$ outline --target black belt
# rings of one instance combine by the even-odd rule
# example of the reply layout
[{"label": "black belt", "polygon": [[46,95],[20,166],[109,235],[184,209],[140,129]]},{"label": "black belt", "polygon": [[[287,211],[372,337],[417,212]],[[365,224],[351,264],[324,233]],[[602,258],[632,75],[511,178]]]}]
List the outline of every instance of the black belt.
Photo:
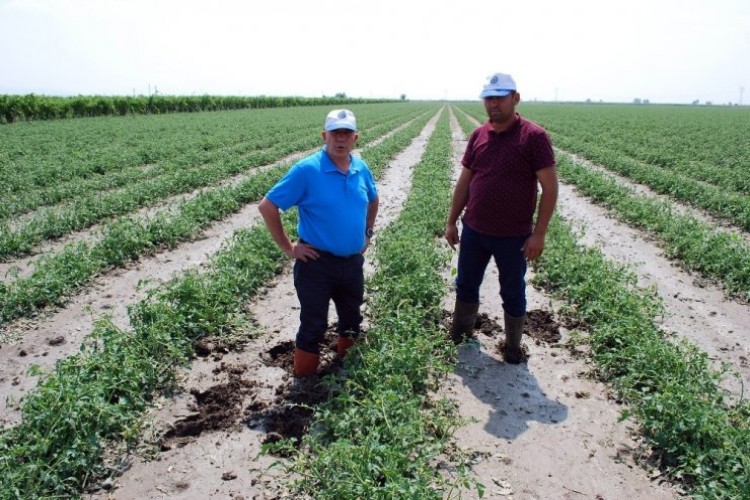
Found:
[{"label": "black belt", "polygon": [[[335,254],[331,252],[325,251],[313,246],[316,252],[317,252],[321,255],[334,258],[343,260],[350,259],[354,258],[360,255],[360,253],[351,254],[347,255],[341,255]],[[307,242],[301,238],[298,240],[300,244],[301,243],[312,246]]]}]

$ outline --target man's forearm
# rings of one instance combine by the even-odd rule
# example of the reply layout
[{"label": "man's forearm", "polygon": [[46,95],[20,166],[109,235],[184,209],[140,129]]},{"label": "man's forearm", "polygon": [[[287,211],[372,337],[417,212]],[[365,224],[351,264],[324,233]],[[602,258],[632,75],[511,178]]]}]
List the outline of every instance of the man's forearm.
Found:
[{"label": "man's forearm", "polygon": [[366,228],[373,228],[375,224],[376,219],[379,208],[379,198],[378,198],[369,203],[368,205],[366,219]]},{"label": "man's forearm", "polygon": [[535,226],[534,227],[534,233],[542,235],[546,234],[550,222],[556,205],[556,195],[552,197],[550,192],[550,196],[545,197],[543,194],[541,198]]},{"label": "man's forearm", "polygon": [[452,225],[455,224],[466,206],[469,194],[469,185],[471,177],[471,171],[464,167],[455,187],[452,200],[451,208],[448,216],[447,223]]},{"label": "man's forearm", "polygon": [[543,236],[546,234],[550,222],[556,205],[558,194],[558,187],[559,185],[555,168],[553,166],[537,171],[537,177],[542,189],[542,191],[536,223],[534,227],[534,233]]},{"label": "man's forearm", "polygon": [[275,204],[264,198],[260,203],[258,208],[273,239],[282,251],[289,256],[293,256],[293,246],[290,240],[284,230],[279,211]]}]

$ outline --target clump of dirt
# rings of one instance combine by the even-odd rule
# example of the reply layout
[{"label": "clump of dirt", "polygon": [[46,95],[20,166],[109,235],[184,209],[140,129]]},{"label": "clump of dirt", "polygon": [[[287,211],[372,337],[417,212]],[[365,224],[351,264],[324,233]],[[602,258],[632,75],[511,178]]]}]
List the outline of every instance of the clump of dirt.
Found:
[{"label": "clump of dirt", "polygon": [[557,344],[561,339],[560,326],[553,318],[551,313],[547,311],[536,309],[528,312],[526,322],[523,332],[536,340],[551,344]]},{"label": "clump of dirt", "polygon": [[[321,365],[316,375],[309,377],[294,377],[294,341],[286,341],[274,346],[266,352],[260,354],[262,360],[268,365],[282,368],[290,375],[287,383],[279,387],[275,401],[271,404],[262,405],[257,402],[251,403],[245,410],[245,423],[251,428],[262,428],[266,433],[263,444],[271,444],[287,440],[294,446],[299,446],[303,436],[309,432],[309,427],[314,415],[316,407],[330,398],[332,389],[321,380],[325,375],[339,373],[343,363],[336,355],[337,334],[329,329],[321,347]],[[287,447],[269,447],[269,452],[278,456],[288,456],[292,451]]]},{"label": "clump of dirt", "polygon": [[285,341],[272,347],[272,348],[265,352],[261,352],[260,357],[266,365],[282,368],[289,373],[293,373],[293,363],[295,342],[290,340],[291,341]]},{"label": "clump of dirt", "polygon": [[[251,428],[261,428],[267,433],[262,444],[271,444],[286,440],[296,447],[300,445],[303,436],[308,433],[311,422],[315,412],[315,406],[327,400],[329,396],[329,391],[321,382],[318,376],[303,378],[294,378],[288,383],[283,392],[274,404],[259,409],[255,406],[249,406],[245,411],[245,423]],[[270,447],[269,452],[278,456],[289,456],[291,450],[283,446],[278,448]]]},{"label": "clump of dirt", "polygon": [[[291,375],[293,375],[294,354],[295,342],[290,340],[282,342],[274,346],[266,352],[261,352],[260,357],[266,365],[282,368]],[[321,345],[321,368],[318,374],[323,375],[331,372],[329,365],[335,361],[335,355],[337,348],[337,335],[333,330],[328,330]]]},{"label": "clump of dirt", "polygon": [[215,371],[227,371],[229,378],[229,383],[216,385],[204,391],[200,391],[193,389],[189,392],[195,397],[194,409],[197,413],[179,420],[173,424],[171,429],[164,433],[159,442],[160,450],[165,451],[177,447],[183,446],[193,441],[195,437],[200,436],[204,431],[229,429],[238,425],[241,415],[241,404],[245,397],[253,395],[258,387],[257,382],[243,379],[242,374],[246,371],[247,367],[243,365],[227,365],[223,364]]},{"label": "clump of dirt", "polygon": [[478,332],[488,337],[493,338],[497,337],[503,331],[503,327],[494,320],[490,318],[487,313],[481,313],[476,316],[475,322],[474,329],[480,331]]},{"label": "clump of dirt", "polygon": [[215,361],[220,361],[224,355],[230,352],[237,352],[241,351],[247,343],[249,339],[248,335],[238,334],[237,335],[211,336],[201,337],[193,342],[193,348],[196,356],[204,358],[213,355],[212,359]]},{"label": "clump of dirt", "polygon": [[[561,341],[560,326],[553,318],[551,313],[547,311],[539,309],[527,311],[527,316],[524,328],[524,334],[536,340],[550,344],[554,344]],[[504,327],[494,319],[489,317],[488,313],[479,313],[476,317],[474,326],[474,330],[480,334],[492,338],[498,338],[504,331]],[[450,331],[452,316],[452,312],[443,310],[443,322],[449,332]]]}]

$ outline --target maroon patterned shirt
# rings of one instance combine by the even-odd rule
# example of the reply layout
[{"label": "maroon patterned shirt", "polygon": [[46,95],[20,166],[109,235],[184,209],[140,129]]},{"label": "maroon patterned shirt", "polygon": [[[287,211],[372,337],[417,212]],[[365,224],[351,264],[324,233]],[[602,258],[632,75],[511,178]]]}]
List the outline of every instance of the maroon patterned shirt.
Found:
[{"label": "maroon patterned shirt", "polygon": [[469,187],[469,195],[463,220],[468,226],[480,233],[492,236],[507,237],[529,235],[532,231],[532,222],[537,200],[537,184],[536,171],[556,165],[550,138],[543,128],[517,114],[515,122],[509,129],[497,134],[489,122],[481,125],[471,133],[461,164],[473,172]]}]

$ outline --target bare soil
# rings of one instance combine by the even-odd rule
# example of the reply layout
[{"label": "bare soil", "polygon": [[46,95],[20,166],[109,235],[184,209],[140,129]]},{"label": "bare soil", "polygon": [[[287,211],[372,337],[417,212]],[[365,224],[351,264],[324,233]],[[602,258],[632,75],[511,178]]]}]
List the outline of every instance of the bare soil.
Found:
[{"label": "bare soil", "polygon": [[[546,499],[655,499],[680,497],[679,489],[665,481],[658,468],[649,466],[650,452],[639,440],[637,423],[619,420],[621,408],[607,387],[593,379],[584,353],[563,347],[575,325],[566,325],[558,315],[559,303],[528,285],[529,314],[524,337],[525,363],[507,365],[498,350],[503,342],[502,309],[499,296],[497,271],[490,265],[483,286],[475,339],[459,347],[455,371],[446,378],[438,395],[456,400],[460,415],[469,420],[455,432],[456,445],[472,458],[472,472],[486,488],[485,498]],[[321,376],[301,381],[291,376],[293,341],[298,321],[298,306],[289,265],[246,309],[255,322],[242,343],[231,345],[215,339],[203,339],[191,368],[180,373],[180,391],[160,397],[147,417],[148,429],[136,451],[112,450],[110,464],[121,472],[110,478],[100,478],[86,498],[139,499],[174,498],[193,499],[218,498],[246,499],[291,498],[285,486],[290,477],[283,467],[293,450],[281,449],[265,454],[261,450],[285,437],[301,438],[308,430],[314,407],[336,390],[319,383]],[[33,320],[18,321],[0,337],[0,422],[10,426],[19,419],[17,400],[36,384],[36,378],[26,374],[32,363],[50,370],[56,361],[76,352],[100,314],[111,314],[116,324],[127,329],[127,306],[143,298],[146,290],[187,269],[202,265],[236,229],[260,223],[255,205],[249,205],[241,212],[212,226],[201,240],[182,245],[176,250],[145,258],[126,269],[105,274],[63,308]],[[557,211],[579,228],[581,243],[601,246],[609,258],[632,265],[642,284],[653,286],[666,302],[665,330],[696,343],[718,361],[728,362],[749,382],[748,349],[742,338],[750,322],[750,308],[726,299],[720,290],[672,266],[648,237],[618,222],[563,184]],[[381,204],[378,226],[382,228],[397,217],[410,188],[412,167],[419,161],[435,124],[434,118],[410,147],[393,161],[379,185]],[[339,369],[332,330],[328,338],[321,374]],[[457,176],[466,139],[453,119],[454,162]],[[450,291],[444,301],[445,321],[449,323],[454,297]],[[460,491],[461,498],[478,498],[476,491]],[[450,266],[444,270],[446,286],[450,290]]]}]

